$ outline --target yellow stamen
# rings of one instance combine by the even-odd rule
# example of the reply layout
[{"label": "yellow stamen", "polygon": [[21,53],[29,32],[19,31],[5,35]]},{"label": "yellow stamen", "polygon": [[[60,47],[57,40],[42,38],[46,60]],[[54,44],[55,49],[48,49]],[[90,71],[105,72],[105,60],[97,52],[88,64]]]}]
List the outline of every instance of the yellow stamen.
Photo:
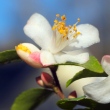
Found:
[{"label": "yellow stamen", "polygon": [[[73,32],[74,32],[74,33],[73,37],[76,38],[80,33],[81,35],[81,33],[77,31],[77,27],[76,26],[79,21],[80,23],[80,18],[78,18],[76,23],[72,26],[71,25],[67,26],[66,25],[66,16],[64,15],[61,16],[61,18],[59,14],[56,14],[56,17],[60,17],[60,20],[57,19],[57,18],[54,20],[54,24],[52,28],[52,30],[56,30],[60,33],[62,38],[66,38],[68,40],[69,39],[68,34],[71,35],[69,34],[70,32],[72,36]],[[72,29],[72,30],[71,31],[71,29]]]},{"label": "yellow stamen", "polygon": [[80,22],[80,18],[78,18],[77,21]]},{"label": "yellow stamen", "polygon": [[77,32],[77,28],[75,24],[73,27],[73,29],[76,33]]},{"label": "yellow stamen", "polygon": [[77,35],[82,34],[79,32],[77,32]]},{"label": "yellow stamen", "polygon": [[14,48],[17,50],[21,50],[30,54],[31,52],[27,47],[21,44],[20,44]]},{"label": "yellow stamen", "polygon": [[65,21],[66,20],[66,16],[64,14],[62,17],[61,15],[61,20]]},{"label": "yellow stamen", "polygon": [[52,28],[52,30],[55,30],[57,27],[55,24]]},{"label": "yellow stamen", "polygon": [[58,23],[58,20],[54,20],[54,23]]},{"label": "yellow stamen", "polygon": [[56,14],[56,17],[60,17],[60,14]]},{"label": "yellow stamen", "polygon": [[75,38],[80,34],[82,34],[80,32],[76,32],[73,36]]},{"label": "yellow stamen", "polygon": [[70,28],[73,26],[69,25],[69,29]]}]

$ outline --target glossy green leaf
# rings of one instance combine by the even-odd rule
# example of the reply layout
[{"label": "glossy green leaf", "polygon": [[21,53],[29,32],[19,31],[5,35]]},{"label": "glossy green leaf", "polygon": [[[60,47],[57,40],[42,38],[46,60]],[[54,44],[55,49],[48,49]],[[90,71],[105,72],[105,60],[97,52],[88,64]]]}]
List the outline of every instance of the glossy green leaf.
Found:
[{"label": "glossy green leaf", "polygon": [[80,71],[73,76],[73,78],[69,79],[66,84],[66,88],[67,87],[72,83],[77,80],[84,78],[91,77],[107,77],[108,76],[105,72],[103,73],[98,73],[85,69],[81,71]]},{"label": "glossy green leaf", "polygon": [[57,103],[57,104],[61,109],[68,110],[73,110],[73,108],[77,107],[76,106],[76,105],[80,105],[86,107],[85,109],[84,108],[80,109],[82,108],[78,109],[76,109],[75,110],[88,110],[86,109],[91,110],[109,110],[110,108],[110,103],[108,104],[101,104],[94,101],[90,99],[86,98],[84,96],[77,98],[67,99],[59,100]]},{"label": "glossy green leaf", "polygon": [[70,109],[71,110],[77,105],[86,106],[89,110],[89,107],[93,108],[96,104],[95,102],[89,99],[87,99],[83,96],[78,98],[67,99],[59,100],[57,103],[57,105],[61,108],[67,110],[65,109]]},{"label": "glossy green leaf", "polygon": [[20,61],[20,59],[17,54],[15,50],[14,49],[12,50],[8,50],[0,52],[0,64],[4,64],[9,63],[15,61]]},{"label": "glossy green leaf", "polygon": [[62,64],[55,64],[58,65],[74,65],[83,67],[91,71],[98,72],[99,73],[103,73],[104,72],[102,68],[102,67],[98,61],[94,56],[90,56],[89,60],[85,63],[83,64],[78,64],[73,62],[69,62]]},{"label": "glossy green leaf", "polygon": [[79,65],[91,71],[93,71],[99,73],[103,73],[104,72],[101,65],[98,61],[94,56],[90,56],[90,58],[86,63]]},{"label": "glossy green leaf", "polygon": [[37,107],[49,97],[53,92],[53,91],[45,89],[35,88],[37,89],[31,89],[24,92],[19,95],[15,100],[11,108],[11,110],[32,110],[36,107]]}]

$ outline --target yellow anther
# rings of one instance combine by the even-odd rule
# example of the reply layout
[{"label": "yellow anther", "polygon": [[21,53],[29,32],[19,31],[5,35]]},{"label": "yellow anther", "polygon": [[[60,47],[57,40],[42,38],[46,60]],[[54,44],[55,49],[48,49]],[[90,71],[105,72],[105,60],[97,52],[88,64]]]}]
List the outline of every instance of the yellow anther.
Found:
[{"label": "yellow anther", "polygon": [[73,26],[69,25],[69,29],[70,28]]},{"label": "yellow anther", "polygon": [[76,24],[75,26],[74,24],[73,29],[76,33],[77,31]]},{"label": "yellow anther", "polygon": [[60,17],[60,14],[56,14],[56,17]]},{"label": "yellow anther", "polygon": [[55,19],[54,22],[55,23],[57,24],[58,22],[59,21]]},{"label": "yellow anther", "polygon": [[65,25],[65,22],[59,22],[59,24],[64,25]]},{"label": "yellow anther", "polygon": [[27,47],[21,44],[20,44],[14,48],[17,50],[21,50],[26,52],[30,54],[31,52]]},{"label": "yellow anther", "polygon": [[79,32],[77,32],[77,35],[82,34]]},{"label": "yellow anther", "polygon": [[77,21],[80,22],[80,18],[78,18]]},{"label": "yellow anther", "polygon": [[60,24],[58,25],[58,29],[64,28],[64,25]]},{"label": "yellow anther", "polygon": [[63,29],[59,29],[60,34],[63,34],[64,32],[64,30]]},{"label": "yellow anther", "polygon": [[75,38],[80,34],[82,34],[80,32],[76,32],[73,36]]},{"label": "yellow anther", "polygon": [[58,27],[56,25],[53,25],[52,30],[54,30]]},{"label": "yellow anther", "polygon": [[62,17],[61,15],[61,20],[65,21],[66,20],[66,16],[64,14]]}]

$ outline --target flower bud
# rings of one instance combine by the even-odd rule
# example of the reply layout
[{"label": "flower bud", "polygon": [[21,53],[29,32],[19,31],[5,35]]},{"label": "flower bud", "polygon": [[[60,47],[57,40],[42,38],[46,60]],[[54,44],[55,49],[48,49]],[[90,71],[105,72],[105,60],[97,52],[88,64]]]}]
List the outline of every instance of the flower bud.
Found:
[{"label": "flower bud", "polygon": [[37,47],[32,44],[28,43],[24,43],[20,44],[17,46],[15,48],[18,55],[21,59],[31,66],[37,68],[42,68],[43,66],[41,62],[40,55],[40,51]]},{"label": "flower bud", "polygon": [[77,98],[77,94],[76,91],[72,91],[69,95],[68,98]]},{"label": "flower bud", "polygon": [[41,76],[37,76],[39,77],[36,77],[36,81],[39,86],[44,87],[45,86],[41,78]]},{"label": "flower bud", "polygon": [[49,87],[53,87],[54,85],[54,80],[51,75],[47,74],[49,73],[42,72],[41,74],[41,78],[45,86]]},{"label": "flower bud", "polygon": [[110,55],[104,55],[102,58],[101,63],[103,68],[106,73],[110,75]]}]

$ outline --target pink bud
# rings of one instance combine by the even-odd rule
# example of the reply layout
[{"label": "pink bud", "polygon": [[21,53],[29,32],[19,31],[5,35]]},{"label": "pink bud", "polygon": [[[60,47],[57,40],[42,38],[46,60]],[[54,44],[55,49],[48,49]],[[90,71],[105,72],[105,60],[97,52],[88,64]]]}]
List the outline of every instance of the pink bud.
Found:
[{"label": "pink bud", "polygon": [[54,80],[51,75],[47,74],[49,73],[42,72],[41,74],[41,78],[45,86],[49,87],[53,87],[54,83]]},{"label": "pink bud", "polygon": [[76,91],[72,91],[69,95],[68,98],[77,98],[77,94]]},{"label": "pink bud", "polygon": [[44,87],[45,86],[41,78],[41,76],[37,77],[36,76],[36,81],[39,86]]}]

